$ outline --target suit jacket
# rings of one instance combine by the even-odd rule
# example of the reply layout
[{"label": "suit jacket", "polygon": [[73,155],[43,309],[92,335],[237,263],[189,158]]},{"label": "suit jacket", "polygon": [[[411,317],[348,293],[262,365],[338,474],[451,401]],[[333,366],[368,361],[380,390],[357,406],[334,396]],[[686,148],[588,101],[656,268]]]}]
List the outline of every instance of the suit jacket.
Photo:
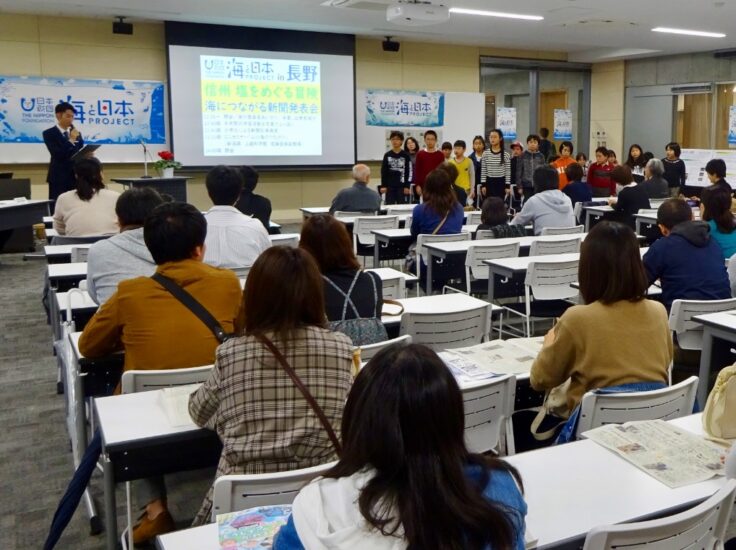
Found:
[{"label": "suit jacket", "polygon": [[270,219],[272,208],[270,200],[265,197],[244,190],[235,206],[240,211],[244,214],[257,219],[262,223],[268,233],[270,233]]},{"label": "suit jacket", "polygon": [[73,168],[74,162],[71,157],[76,153],[85,145],[81,135],[75,143],[70,142],[62,133],[56,125],[43,132],[43,139],[46,146],[50,153],[51,157],[47,175],[47,181],[49,184],[49,199],[54,200],[62,193],[76,188]]},{"label": "suit jacket", "polygon": [[[306,400],[271,353],[254,335],[233,338],[217,348],[215,365],[208,379],[189,398],[189,414],[197,425],[215,430],[224,444],[216,475],[272,473],[315,466],[336,460],[335,451],[326,431]],[[322,409],[338,438],[345,401],[352,382],[352,343],[346,335],[313,326],[296,329],[288,345],[268,334]],[[210,489],[194,522],[198,525],[210,522],[212,489]]]}]

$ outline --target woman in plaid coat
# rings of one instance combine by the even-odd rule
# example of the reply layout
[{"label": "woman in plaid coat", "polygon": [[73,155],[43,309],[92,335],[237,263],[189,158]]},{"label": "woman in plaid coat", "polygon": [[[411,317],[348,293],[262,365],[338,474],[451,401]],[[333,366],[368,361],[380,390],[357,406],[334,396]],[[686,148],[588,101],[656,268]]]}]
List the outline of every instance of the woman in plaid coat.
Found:
[{"label": "woman in plaid coat", "polygon": [[[326,330],[322,279],[315,261],[303,250],[282,246],[271,248],[262,253],[250,271],[244,293],[245,326],[243,334],[224,343],[217,349],[215,365],[209,378],[190,398],[189,413],[196,424],[216,431],[224,444],[216,475],[272,473],[316,466],[336,460],[336,453],[327,432],[301,392],[260,338],[266,337],[280,351],[317,402],[335,431],[339,433],[343,409],[352,381],[352,343],[346,335]],[[193,525],[211,522],[212,493],[210,488]]]}]

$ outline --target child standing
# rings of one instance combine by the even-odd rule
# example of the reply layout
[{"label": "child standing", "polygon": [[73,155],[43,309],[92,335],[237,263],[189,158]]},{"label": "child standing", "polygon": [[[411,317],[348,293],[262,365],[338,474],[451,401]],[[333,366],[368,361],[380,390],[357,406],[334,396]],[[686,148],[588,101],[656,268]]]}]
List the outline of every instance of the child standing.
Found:
[{"label": "child standing", "polygon": [[504,199],[508,190],[510,190],[511,180],[511,166],[509,153],[505,151],[503,135],[501,129],[492,129],[489,134],[489,141],[490,147],[483,154],[481,164],[481,192],[484,197],[493,196]]},{"label": "child standing", "polygon": [[681,148],[679,144],[675,142],[671,142],[666,145],[666,157],[662,159],[664,167],[664,177],[667,181],[671,197],[678,197],[686,183],[686,174],[685,163],[680,158],[681,152]]},{"label": "child standing", "polygon": [[562,190],[569,183],[566,175],[566,168],[570,165],[575,163],[575,161],[572,157],[573,151],[573,144],[569,141],[563,141],[560,146],[560,157],[550,164],[558,171],[559,181],[559,189]]},{"label": "child standing", "polygon": [[536,134],[532,134],[527,137],[527,149],[521,156],[518,167],[516,184],[523,194],[525,200],[534,195],[533,175],[536,169],[546,164],[546,160],[544,155],[539,150],[540,137]]},{"label": "child standing", "polygon": [[443,152],[437,149],[437,133],[433,130],[427,130],[424,135],[425,144],[426,148],[418,152],[416,156],[415,173],[414,184],[415,182],[415,194],[421,195],[423,185],[428,174],[444,162],[445,158]]},{"label": "child standing", "polygon": [[587,182],[591,187],[593,197],[603,198],[615,195],[615,183],[611,181],[610,173],[613,167],[609,162],[609,151],[603,146],[597,148],[595,152],[596,158],[596,162],[592,163],[588,169]]},{"label": "child standing", "polygon": [[403,132],[398,131],[392,131],[390,135],[391,150],[385,153],[382,163],[381,170],[381,193],[386,192],[385,201],[386,204],[397,204],[406,202],[409,192],[410,185],[412,178],[412,164],[411,159],[408,153],[402,149],[404,138]]},{"label": "child standing", "polygon": [[449,161],[452,155],[453,149],[453,144],[448,141],[442,143],[441,148],[444,157],[444,161]]},{"label": "child standing", "polygon": [[455,165],[458,171],[458,175],[455,184],[463,190],[466,196],[474,200],[475,196],[474,188],[475,176],[474,163],[470,158],[465,156],[466,144],[464,140],[458,140],[454,142],[454,155],[449,162]]},{"label": "child standing", "polygon": [[481,163],[482,155],[485,150],[486,146],[485,140],[482,136],[478,135],[473,138],[473,151],[468,157],[473,162],[474,168],[475,179],[473,187],[473,193],[476,197],[476,207],[480,207],[479,187],[481,184]]}]

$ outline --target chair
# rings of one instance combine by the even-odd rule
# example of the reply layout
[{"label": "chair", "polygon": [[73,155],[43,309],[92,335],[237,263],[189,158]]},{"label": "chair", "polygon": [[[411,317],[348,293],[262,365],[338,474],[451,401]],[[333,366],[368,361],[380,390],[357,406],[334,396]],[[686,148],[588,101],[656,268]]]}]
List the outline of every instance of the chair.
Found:
[{"label": "chair", "polygon": [[215,480],[213,492],[212,521],[215,522],[217,515],[250,508],[271,505],[290,505],[300,490],[312,480],[322,475],[337,463],[332,462],[325,464],[308,468],[276,473],[244,475],[227,475],[219,477]]},{"label": "chair", "polygon": [[371,256],[374,254],[375,236],[372,232],[373,230],[388,229],[399,229],[399,216],[362,216],[354,218],[353,233],[353,247],[356,255],[364,256]]},{"label": "chair", "polygon": [[466,222],[465,220],[466,225],[477,225],[481,224],[481,217],[482,211],[470,211],[466,213]]},{"label": "chair", "polygon": [[[213,366],[208,365],[199,367],[180,369],[148,370],[132,370],[124,372],[121,379],[121,394],[158,390],[164,388],[204,382],[208,377]],[[132,530],[132,499],[130,487],[130,482],[126,482],[127,526],[120,537],[123,549],[133,549]]]},{"label": "chair", "polygon": [[616,424],[640,420],[655,420],[659,419],[668,420],[692,414],[699,380],[697,376],[693,376],[675,385],[657,390],[623,393],[600,394],[593,391],[587,392],[582,399],[579,419],[575,437],[579,438],[584,432],[606,424]]},{"label": "chair", "polygon": [[543,240],[533,240],[530,247],[529,256],[536,256],[551,255],[571,253],[577,253],[580,251],[581,237],[575,237],[575,238],[560,240],[549,241]]},{"label": "chair", "polygon": [[252,266],[249,266],[245,267],[241,267],[231,268],[232,271],[236,274],[239,279],[243,279],[247,278],[249,272]]},{"label": "chair", "polygon": [[[424,247],[427,243],[444,242],[450,242],[468,240],[472,239],[470,233],[464,232],[459,233],[449,234],[419,234],[417,237],[417,241],[416,252],[418,257],[417,266],[417,277],[421,280],[421,266],[423,260],[426,265],[426,250]],[[436,262],[441,264],[441,261]]]},{"label": "chair", "polygon": [[382,280],[382,295],[384,299],[401,299],[406,298],[406,281],[404,277],[400,276]]},{"label": "chair", "polygon": [[71,263],[86,263],[88,258],[89,248],[88,246],[73,246],[71,250]]},{"label": "chair", "polygon": [[414,313],[406,312],[402,315],[400,327],[400,335],[408,334],[412,336],[412,343],[424,344],[436,351],[480,344],[489,332],[489,312],[490,304],[475,306],[465,310],[448,313],[443,312],[429,313]]},{"label": "chair", "polygon": [[361,359],[363,363],[368,361],[381,350],[397,343],[409,344],[412,342],[412,338],[409,334],[373,344],[361,346],[356,349],[360,349]]},{"label": "chair", "polygon": [[123,373],[121,380],[121,392],[123,394],[157,390],[164,388],[191,384],[202,383],[208,378],[213,366],[211,365],[197,367],[178,369],[150,370],[130,370]]},{"label": "chair", "polygon": [[[528,266],[525,281],[525,302],[520,304],[508,304],[504,306],[504,310],[524,317],[526,322],[525,329],[525,336],[531,336],[530,317],[552,318],[558,317],[572,305],[568,300],[578,295],[578,291],[570,285],[578,280],[578,260],[573,261],[539,261],[531,262]],[[502,316],[500,330],[502,330],[503,317]]]},{"label": "chair", "polygon": [[571,227],[546,227],[542,229],[541,234],[542,236],[551,235],[558,235],[579,234],[584,233],[584,225],[578,225]]},{"label": "chair", "polygon": [[516,377],[512,375],[500,376],[472,386],[463,388],[462,392],[465,418],[465,439],[469,452],[482,453],[498,449],[500,454],[511,455],[515,454],[515,449],[512,422],[516,389]]},{"label": "chair", "polygon": [[684,512],[662,518],[642,522],[594,527],[587,534],[582,550],[608,550],[625,548],[627,550],[667,550],[722,549],[736,492],[736,480],[730,479],[716,493],[704,502]]},{"label": "chair", "polygon": [[678,299],[673,301],[669,317],[669,327],[677,335],[677,343],[681,349],[696,350],[702,350],[703,330],[703,325],[692,319],[694,316],[736,309],[736,299],[710,300],[686,300]]},{"label": "chair", "polygon": [[492,233],[494,232],[490,230],[485,229],[487,230],[480,230],[476,231],[475,238],[475,240],[479,240],[494,239],[495,237],[496,236]]},{"label": "chair", "polygon": [[474,244],[469,247],[466,256],[465,264],[466,290],[468,294],[471,294],[472,288],[472,283],[478,281],[485,281],[486,290],[489,276],[489,270],[488,265],[484,264],[484,260],[488,260],[501,258],[518,257],[521,243],[515,243],[498,245],[494,244],[484,245]]}]

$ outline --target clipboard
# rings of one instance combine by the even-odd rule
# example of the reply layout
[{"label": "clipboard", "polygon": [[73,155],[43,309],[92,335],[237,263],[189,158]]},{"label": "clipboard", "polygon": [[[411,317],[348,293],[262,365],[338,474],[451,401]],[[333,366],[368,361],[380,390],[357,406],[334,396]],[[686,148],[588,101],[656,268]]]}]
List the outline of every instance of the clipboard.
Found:
[{"label": "clipboard", "polygon": [[96,150],[100,148],[100,145],[96,144],[86,144],[70,158],[73,160],[77,160],[77,159],[91,156]]}]

